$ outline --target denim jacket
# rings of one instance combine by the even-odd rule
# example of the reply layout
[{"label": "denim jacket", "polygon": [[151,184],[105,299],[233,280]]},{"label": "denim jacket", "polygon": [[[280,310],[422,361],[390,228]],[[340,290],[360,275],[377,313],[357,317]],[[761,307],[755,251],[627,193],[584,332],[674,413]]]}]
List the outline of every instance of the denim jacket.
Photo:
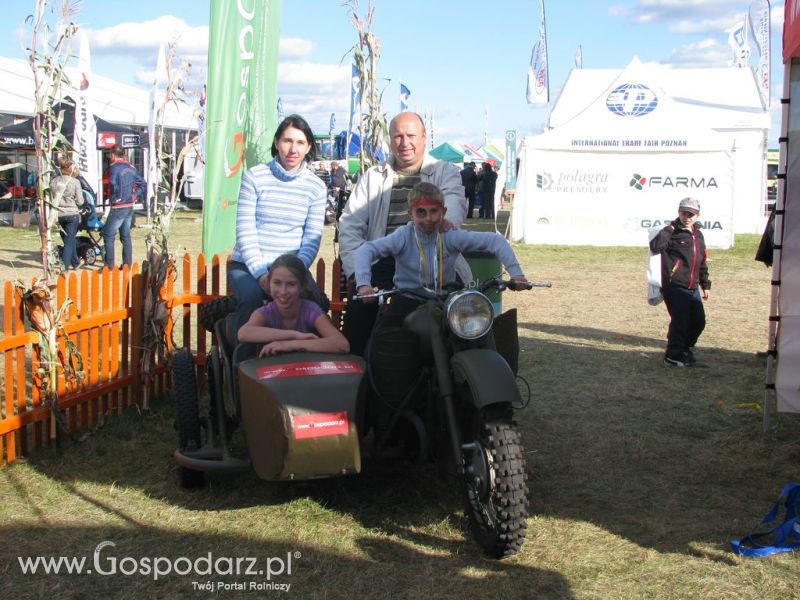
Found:
[{"label": "denim jacket", "polygon": [[146,187],[146,182],[129,162],[125,161],[118,161],[111,164],[109,168],[109,180],[111,208],[122,208],[131,207],[136,202],[137,198],[144,194]]}]

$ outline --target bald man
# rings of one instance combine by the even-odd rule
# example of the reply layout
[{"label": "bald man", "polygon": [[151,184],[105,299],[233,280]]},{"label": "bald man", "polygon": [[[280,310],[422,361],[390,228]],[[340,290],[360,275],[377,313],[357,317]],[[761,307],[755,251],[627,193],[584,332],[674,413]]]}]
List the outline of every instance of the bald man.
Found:
[{"label": "bald man", "polygon": [[[450,163],[438,160],[426,153],[426,131],[422,118],[415,112],[403,112],[393,118],[389,127],[391,157],[385,164],[371,167],[359,179],[340,218],[339,245],[343,268],[348,278],[352,278],[355,270],[355,252],[362,243],[383,237],[408,222],[408,193],[414,185],[420,182],[428,182],[437,186],[444,196],[447,209],[447,228],[460,227],[467,211],[467,203],[459,169]],[[362,354],[377,315],[377,305],[350,301],[345,314],[343,332],[350,342],[351,352]],[[394,259],[390,257],[375,262],[372,271],[372,285],[384,289],[393,288]],[[457,264],[456,270],[463,282],[470,282],[472,273],[462,257]]]}]

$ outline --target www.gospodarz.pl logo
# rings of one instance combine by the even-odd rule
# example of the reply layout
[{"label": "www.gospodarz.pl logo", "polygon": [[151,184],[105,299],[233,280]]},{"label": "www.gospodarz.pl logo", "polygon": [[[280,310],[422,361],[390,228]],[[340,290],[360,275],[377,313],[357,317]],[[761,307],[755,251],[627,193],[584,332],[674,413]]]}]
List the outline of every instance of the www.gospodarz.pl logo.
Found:
[{"label": "www.gospodarz.pl logo", "polygon": [[111,541],[102,541],[95,547],[91,561],[85,556],[35,556],[17,557],[19,566],[24,575],[63,575],[144,576],[155,580],[170,575],[203,577],[232,576],[259,577],[269,582],[273,577],[293,575],[294,562],[301,557],[300,552],[287,552],[285,557],[269,557],[265,559],[249,556],[232,557],[224,556],[216,556],[211,552],[195,558],[183,557],[150,556],[138,557],[127,556],[119,557],[114,554],[115,543]]}]

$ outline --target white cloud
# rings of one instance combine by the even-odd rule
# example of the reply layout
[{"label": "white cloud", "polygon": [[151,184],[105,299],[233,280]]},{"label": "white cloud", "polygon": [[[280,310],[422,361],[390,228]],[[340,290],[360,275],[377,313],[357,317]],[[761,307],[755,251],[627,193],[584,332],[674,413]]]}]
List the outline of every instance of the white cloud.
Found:
[{"label": "white cloud", "polygon": [[179,54],[206,54],[208,45],[209,26],[191,27],[182,19],[168,14],[149,21],[122,23],[109,28],[90,30],[89,34],[92,47],[109,54],[120,54],[155,55],[159,44],[176,40]]},{"label": "white cloud", "polygon": [[730,48],[726,44],[722,44],[715,40],[708,38],[695,43],[692,43],[672,51],[665,61],[675,66],[684,67],[726,67],[730,66],[732,56]]},{"label": "white cloud", "polygon": [[302,58],[311,53],[314,47],[311,41],[300,38],[285,38],[281,37],[279,44],[279,58],[289,60]]}]

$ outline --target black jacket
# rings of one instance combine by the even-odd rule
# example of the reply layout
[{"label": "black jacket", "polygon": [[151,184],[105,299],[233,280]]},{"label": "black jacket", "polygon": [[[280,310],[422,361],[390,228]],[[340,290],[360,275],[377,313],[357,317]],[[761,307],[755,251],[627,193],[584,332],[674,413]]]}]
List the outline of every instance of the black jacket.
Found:
[{"label": "black jacket", "polygon": [[692,231],[685,229],[678,218],[660,231],[649,244],[652,252],[661,254],[662,260],[662,287],[669,285],[690,289],[695,289],[699,286],[705,290],[711,289],[711,283],[708,277],[707,252],[703,235],[698,224],[694,224]]}]

